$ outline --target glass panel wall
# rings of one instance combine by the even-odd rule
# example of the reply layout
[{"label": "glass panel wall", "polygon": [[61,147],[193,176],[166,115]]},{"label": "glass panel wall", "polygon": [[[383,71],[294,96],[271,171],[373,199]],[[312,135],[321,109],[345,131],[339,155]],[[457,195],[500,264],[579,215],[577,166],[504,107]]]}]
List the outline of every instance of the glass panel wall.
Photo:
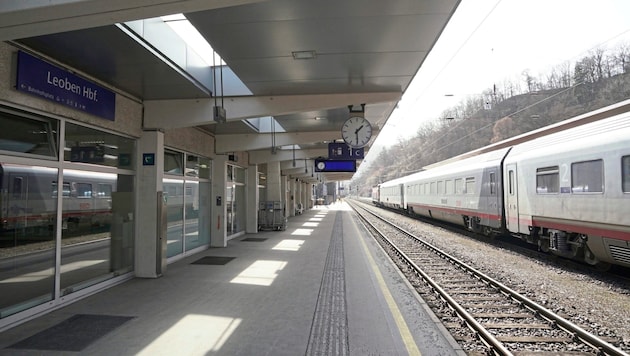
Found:
[{"label": "glass panel wall", "polygon": [[243,168],[231,165],[227,165],[227,184],[226,207],[226,222],[227,234],[228,236],[245,230],[245,171]]},{"label": "glass panel wall", "polygon": [[[0,107],[0,127],[13,127],[0,133],[0,172],[0,291],[0,319],[20,312],[100,282],[131,271],[133,267],[134,193],[133,155],[135,148],[134,140],[73,124],[24,113],[18,113]],[[59,149],[59,129],[65,124],[65,144]],[[25,155],[35,164],[23,164]],[[57,259],[56,250],[62,251]],[[59,281],[58,290],[54,284]]]},{"label": "glass panel wall", "polygon": [[64,159],[67,162],[81,163],[125,169],[133,169],[134,159],[135,140],[107,133],[97,130],[69,123],[66,126],[65,138]]},{"label": "glass panel wall", "polygon": [[0,164],[0,315],[2,318],[54,299],[56,241],[55,240],[56,226],[57,200],[56,182],[58,178],[58,169],[51,168],[3,163]]},{"label": "glass panel wall", "polygon": [[[133,267],[134,185],[134,177],[132,173],[116,169],[120,167],[131,168],[134,146],[134,140],[85,127],[68,123],[66,127],[64,158],[69,163],[63,171],[62,196],[60,289],[63,296],[119,275],[132,271]],[[57,181],[53,183],[53,189],[57,189]]]},{"label": "glass panel wall", "polygon": [[209,159],[170,150],[165,150],[165,162],[163,188],[167,198],[167,257],[174,257],[188,251],[210,243],[210,216],[209,207],[211,163]]},{"label": "glass panel wall", "polygon": [[167,203],[167,257],[172,257],[181,254],[183,250],[184,213],[184,180],[181,178],[163,178],[163,190],[165,194]]},{"label": "glass panel wall", "polygon": [[34,155],[57,158],[58,146],[58,121],[46,118],[38,117],[24,117],[29,115],[6,108],[0,108],[0,125],[3,129],[0,132],[0,151],[29,155]]}]

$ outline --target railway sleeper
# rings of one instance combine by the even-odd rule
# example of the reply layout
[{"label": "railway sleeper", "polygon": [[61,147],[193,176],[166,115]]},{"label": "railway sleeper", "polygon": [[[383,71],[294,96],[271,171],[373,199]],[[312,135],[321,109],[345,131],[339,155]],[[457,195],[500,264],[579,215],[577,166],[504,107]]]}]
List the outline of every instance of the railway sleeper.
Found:
[{"label": "railway sleeper", "polygon": [[553,329],[553,326],[543,323],[528,323],[530,324],[524,323],[484,323],[484,327],[487,329],[544,329],[546,330]]}]

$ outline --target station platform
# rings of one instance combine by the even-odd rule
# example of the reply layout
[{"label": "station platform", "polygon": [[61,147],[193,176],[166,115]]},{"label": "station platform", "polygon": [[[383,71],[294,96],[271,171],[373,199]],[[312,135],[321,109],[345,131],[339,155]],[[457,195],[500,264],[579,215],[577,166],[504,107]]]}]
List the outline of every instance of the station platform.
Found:
[{"label": "station platform", "polygon": [[168,265],[165,275],[156,279],[136,278],[0,333],[0,355],[321,355],[465,355],[436,318],[411,290],[409,285],[359,223],[347,204],[341,202],[315,208],[290,219],[285,231],[263,231],[230,240],[226,248],[212,248]]}]

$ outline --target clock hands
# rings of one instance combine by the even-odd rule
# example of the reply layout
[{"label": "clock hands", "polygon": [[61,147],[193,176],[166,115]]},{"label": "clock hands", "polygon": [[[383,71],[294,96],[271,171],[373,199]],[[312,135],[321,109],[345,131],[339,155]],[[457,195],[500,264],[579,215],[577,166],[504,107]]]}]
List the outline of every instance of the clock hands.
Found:
[{"label": "clock hands", "polygon": [[359,140],[359,131],[365,126],[363,125],[362,125],[358,127],[355,131],[356,141],[358,146]]}]

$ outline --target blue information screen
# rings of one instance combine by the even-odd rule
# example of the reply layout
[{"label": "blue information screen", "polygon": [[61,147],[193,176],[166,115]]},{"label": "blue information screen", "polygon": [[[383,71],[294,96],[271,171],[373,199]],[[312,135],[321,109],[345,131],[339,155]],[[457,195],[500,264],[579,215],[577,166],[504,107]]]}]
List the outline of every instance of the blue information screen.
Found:
[{"label": "blue information screen", "polygon": [[315,172],[356,172],[356,160],[315,160]]}]

